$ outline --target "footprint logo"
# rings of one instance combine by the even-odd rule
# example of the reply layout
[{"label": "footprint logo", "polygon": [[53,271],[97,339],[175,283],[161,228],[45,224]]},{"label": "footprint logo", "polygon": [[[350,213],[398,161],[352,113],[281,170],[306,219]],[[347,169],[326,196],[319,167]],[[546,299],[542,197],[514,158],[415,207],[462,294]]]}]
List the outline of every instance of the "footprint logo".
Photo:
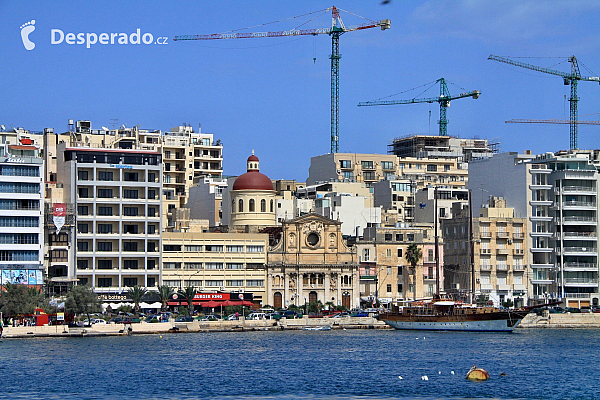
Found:
[{"label": "footprint logo", "polygon": [[35,29],[35,20],[31,20],[31,21],[24,24],[20,27],[21,31],[21,35],[24,47],[28,50],[33,50],[35,47],[35,43],[32,42],[29,38],[30,33],[32,33]]}]

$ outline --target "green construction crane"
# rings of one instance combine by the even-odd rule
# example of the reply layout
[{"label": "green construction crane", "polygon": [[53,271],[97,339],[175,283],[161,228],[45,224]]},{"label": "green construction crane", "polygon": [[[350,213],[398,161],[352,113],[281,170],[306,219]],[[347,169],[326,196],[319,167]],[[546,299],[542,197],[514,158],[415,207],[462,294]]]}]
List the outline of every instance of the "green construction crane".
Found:
[{"label": "green construction crane", "polygon": [[570,150],[578,149],[578,103],[579,99],[577,93],[577,89],[578,81],[587,81],[600,82],[600,77],[589,77],[581,76],[579,67],[576,56],[572,56],[568,58],[568,62],[571,63],[571,72],[569,73],[559,71],[548,68],[541,67],[513,60],[508,58],[493,55],[489,55],[488,59],[532,70],[559,76],[563,78],[564,85],[571,85],[571,95],[569,99],[570,105]]},{"label": "green construction crane", "polygon": [[374,101],[360,102],[357,106],[367,106],[390,105],[404,104],[423,103],[431,103],[438,102],[440,105],[440,118],[438,122],[439,126],[439,136],[448,136],[447,129],[448,121],[446,116],[447,114],[447,108],[450,107],[450,101],[453,100],[467,97],[478,98],[481,92],[476,90],[467,92],[454,96],[451,95],[448,89],[445,78],[440,78],[434,82],[436,83],[440,82],[440,96],[438,97],[424,98],[404,100]]},{"label": "green construction crane", "polygon": [[339,151],[339,66],[341,55],[339,52],[339,39],[341,35],[347,32],[362,30],[376,27],[380,27],[383,30],[389,29],[391,24],[389,19],[384,19],[380,21],[371,21],[364,24],[346,27],[341,18],[337,8],[334,6],[323,11],[331,11],[332,15],[332,26],[327,28],[307,29],[293,29],[288,31],[262,32],[249,33],[243,32],[202,35],[188,35],[176,36],[173,41],[192,40],[237,39],[246,38],[289,37],[301,35],[313,35],[326,34],[331,36],[332,40],[332,52],[330,56],[331,62],[331,153],[335,153]]}]

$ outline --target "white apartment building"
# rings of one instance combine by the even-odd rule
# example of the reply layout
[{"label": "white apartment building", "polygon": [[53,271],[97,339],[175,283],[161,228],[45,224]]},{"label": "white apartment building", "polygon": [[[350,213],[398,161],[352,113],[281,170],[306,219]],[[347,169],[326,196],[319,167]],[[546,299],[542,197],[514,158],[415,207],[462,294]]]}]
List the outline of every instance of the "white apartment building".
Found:
[{"label": "white apartment building", "polygon": [[162,166],[161,154],[155,151],[129,150],[83,147],[68,147],[65,142],[58,145],[58,162],[57,179],[64,184],[64,203],[76,204],[76,222],[71,241],[71,255],[69,276],[76,277],[80,284],[90,284],[98,293],[119,293],[128,288],[136,285],[155,289],[160,283],[161,186]]},{"label": "white apartment building", "polygon": [[527,244],[528,249],[527,263],[531,268],[529,293],[531,298],[542,300],[553,298],[562,299],[566,305],[578,307],[599,303],[598,278],[599,274],[597,238],[598,230],[598,172],[593,157],[596,152],[573,151],[558,154],[548,153],[537,156],[529,154],[506,153],[495,155],[492,159],[475,161],[470,164],[469,185],[473,187],[474,205],[481,204],[486,196],[503,196],[514,209],[516,216],[526,217],[528,221]]},{"label": "white apartment building", "polygon": [[31,145],[26,141],[11,144],[3,138],[0,152],[0,283],[23,284],[33,286],[44,285],[44,205],[43,201],[44,189],[43,183],[44,171],[43,160],[39,156],[39,148]]}]

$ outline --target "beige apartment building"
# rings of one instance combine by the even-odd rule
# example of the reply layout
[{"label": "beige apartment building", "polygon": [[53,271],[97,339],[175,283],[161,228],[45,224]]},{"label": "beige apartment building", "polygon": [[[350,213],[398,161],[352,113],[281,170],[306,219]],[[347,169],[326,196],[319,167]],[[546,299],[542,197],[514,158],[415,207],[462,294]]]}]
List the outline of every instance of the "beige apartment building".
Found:
[{"label": "beige apartment building", "polygon": [[162,232],[162,283],[178,290],[191,286],[204,293],[227,292],[252,293],[255,303],[265,304],[266,294],[266,265],[269,234],[226,233],[187,232]]},{"label": "beige apartment building", "polygon": [[[405,301],[417,299],[431,298],[436,291],[436,284],[439,280],[440,289],[443,288],[443,246],[438,244],[439,258],[439,279],[436,270],[434,229],[432,225],[419,225],[421,226],[390,228],[386,227],[382,228],[374,227],[365,229],[363,238],[356,244],[359,263],[361,306],[370,307],[375,301],[387,306],[400,304]],[[414,243],[421,249],[422,257],[414,270],[405,258],[407,247]]]},{"label": "beige apartment building", "polygon": [[[528,300],[528,289],[530,270],[526,265],[527,249],[526,235],[527,229],[527,218],[515,218],[514,209],[506,206],[506,201],[500,197],[491,197],[485,207],[480,209],[478,215],[473,217],[475,290],[475,297],[482,296],[494,302],[494,306],[501,306],[503,302],[511,301],[517,306],[526,305]],[[446,281],[445,286],[447,291],[460,294],[467,300],[471,289],[471,270],[468,207],[454,206],[454,219],[442,220],[442,229],[445,240],[445,255]]]}]

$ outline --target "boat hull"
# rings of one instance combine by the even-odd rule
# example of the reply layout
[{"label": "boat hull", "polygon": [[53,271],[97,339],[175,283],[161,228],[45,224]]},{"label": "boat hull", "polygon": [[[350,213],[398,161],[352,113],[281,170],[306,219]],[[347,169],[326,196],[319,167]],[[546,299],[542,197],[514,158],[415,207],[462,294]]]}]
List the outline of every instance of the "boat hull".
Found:
[{"label": "boat hull", "polygon": [[520,313],[497,312],[497,313],[480,314],[452,316],[415,316],[393,315],[385,314],[378,318],[395,329],[402,330],[455,331],[503,332],[512,332],[519,324],[522,319],[526,314]]}]

